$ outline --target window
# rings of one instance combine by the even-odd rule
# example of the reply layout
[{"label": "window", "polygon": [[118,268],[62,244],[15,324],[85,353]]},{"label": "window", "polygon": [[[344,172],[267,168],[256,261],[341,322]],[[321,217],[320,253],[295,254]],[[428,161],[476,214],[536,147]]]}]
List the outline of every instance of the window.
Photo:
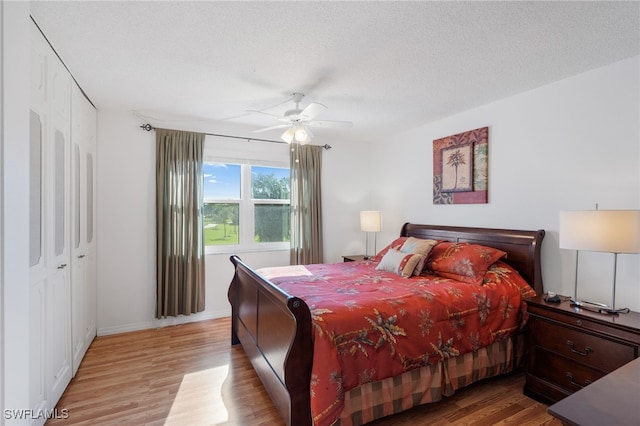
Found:
[{"label": "window", "polygon": [[203,222],[204,240],[207,254],[241,250],[262,249],[288,249],[290,238],[290,170],[286,167],[274,167],[261,165],[205,162],[203,166],[204,189]]}]

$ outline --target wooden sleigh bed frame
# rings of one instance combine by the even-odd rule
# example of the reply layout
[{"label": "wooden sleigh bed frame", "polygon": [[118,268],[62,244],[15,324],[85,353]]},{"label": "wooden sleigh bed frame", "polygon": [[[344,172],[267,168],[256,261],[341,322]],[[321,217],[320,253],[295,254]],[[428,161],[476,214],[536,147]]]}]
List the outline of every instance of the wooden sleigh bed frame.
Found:
[{"label": "wooden sleigh bed frame", "polygon": [[[235,273],[228,291],[228,297],[232,307],[232,324],[231,343],[242,345],[252,364],[280,415],[288,426],[309,426],[313,424],[310,406],[310,383],[313,358],[311,314],[307,305],[302,299],[288,294],[267,280],[241,261],[239,257],[232,255],[231,260],[235,267]],[[500,249],[508,253],[504,261],[519,271],[539,295],[543,292],[540,255],[544,230],[528,231],[481,228],[438,226],[405,223],[401,229],[401,236],[479,244]]]}]

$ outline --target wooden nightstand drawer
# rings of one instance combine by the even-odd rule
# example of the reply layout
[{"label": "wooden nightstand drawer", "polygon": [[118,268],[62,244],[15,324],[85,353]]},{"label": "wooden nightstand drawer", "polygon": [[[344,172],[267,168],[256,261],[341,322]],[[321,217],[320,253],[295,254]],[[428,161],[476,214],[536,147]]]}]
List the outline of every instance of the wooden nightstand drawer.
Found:
[{"label": "wooden nightstand drawer", "polygon": [[572,360],[542,349],[537,349],[535,354],[536,362],[532,369],[531,373],[536,376],[544,380],[552,383],[566,390],[570,393],[574,392],[604,376],[606,373],[596,369],[577,363]]},{"label": "wooden nightstand drawer", "polygon": [[558,306],[566,309],[562,310],[558,310],[540,309],[534,305],[530,307],[529,312],[533,315],[538,315],[550,320],[554,320],[558,322],[573,326],[578,329],[619,339],[623,339],[637,345],[640,344],[640,339],[639,330],[626,327],[620,327],[617,320],[633,323],[634,318],[636,322],[635,326],[640,326],[638,319],[638,313],[614,315],[596,314],[589,312],[571,309],[567,311],[566,307],[570,304],[566,302]]},{"label": "wooden nightstand drawer", "polygon": [[535,345],[561,355],[571,360],[582,363],[605,372],[610,372],[635,359],[637,347],[618,341],[610,340],[604,337],[583,332],[582,330],[551,322],[540,318],[535,323],[535,332],[532,336]]},{"label": "wooden nightstand drawer", "polygon": [[529,343],[528,367],[524,389],[525,394],[546,403],[554,403],[638,357],[640,349],[640,313],[634,312],[617,315],[605,315],[579,309],[571,305],[566,297],[563,303],[546,303],[541,295],[527,300]]}]

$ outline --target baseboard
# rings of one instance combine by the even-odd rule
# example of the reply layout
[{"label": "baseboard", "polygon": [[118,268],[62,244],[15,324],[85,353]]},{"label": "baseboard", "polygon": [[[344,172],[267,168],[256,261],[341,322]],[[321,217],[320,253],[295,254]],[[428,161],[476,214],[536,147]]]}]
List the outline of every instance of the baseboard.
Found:
[{"label": "baseboard", "polygon": [[125,324],[112,327],[98,327],[97,332],[97,336],[103,336],[128,332],[164,327],[212,319],[222,318],[230,316],[230,311],[226,310],[222,310],[218,311],[204,312],[190,315],[183,315],[176,317],[172,317],[161,319],[155,319],[145,322]]}]

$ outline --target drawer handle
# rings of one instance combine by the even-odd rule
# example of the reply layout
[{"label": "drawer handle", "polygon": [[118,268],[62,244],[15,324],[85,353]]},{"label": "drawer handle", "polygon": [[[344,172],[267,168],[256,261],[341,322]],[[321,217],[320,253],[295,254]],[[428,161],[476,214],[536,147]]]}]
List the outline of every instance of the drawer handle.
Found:
[{"label": "drawer handle", "polygon": [[582,356],[587,356],[589,353],[595,351],[590,347],[586,346],[584,351],[581,351],[577,349],[575,345],[571,340],[567,340],[567,344],[573,353],[575,353]]},{"label": "drawer handle", "polygon": [[592,383],[590,380],[585,380],[583,385],[580,384],[576,382],[572,373],[570,372],[566,372],[566,377],[569,378],[571,384],[572,384],[580,388],[583,388],[588,385]]}]

